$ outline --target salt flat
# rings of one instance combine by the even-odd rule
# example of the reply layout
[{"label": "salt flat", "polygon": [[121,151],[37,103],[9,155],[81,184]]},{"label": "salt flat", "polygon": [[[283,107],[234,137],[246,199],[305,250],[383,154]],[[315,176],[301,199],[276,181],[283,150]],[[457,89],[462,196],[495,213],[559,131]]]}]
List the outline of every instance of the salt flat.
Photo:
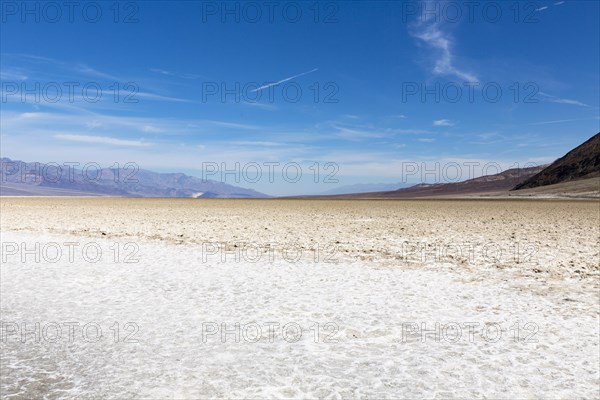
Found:
[{"label": "salt flat", "polygon": [[0,387],[3,397],[162,398],[452,398],[596,398],[600,396],[599,300],[599,202],[571,201],[373,201],[81,199],[1,198],[2,234],[1,304],[3,331]]}]

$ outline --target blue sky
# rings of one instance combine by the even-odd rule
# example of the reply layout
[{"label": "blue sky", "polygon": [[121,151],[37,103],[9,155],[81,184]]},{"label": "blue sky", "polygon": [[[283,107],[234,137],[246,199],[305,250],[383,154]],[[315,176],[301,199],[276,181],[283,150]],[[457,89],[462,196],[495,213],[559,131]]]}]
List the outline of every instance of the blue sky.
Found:
[{"label": "blue sky", "polygon": [[[115,163],[135,162],[145,169],[201,175],[206,163],[240,171],[248,164],[262,166],[264,176],[254,183],[233,174],[223,176],[226,182],[277,195],[325,192],[340,184],[445,181],[444,165],[460,165],[462,179],[481,174],[485,165],[509,166],[548,163],[599,131],[599,1],[568,1],[482,2],[472,10],[467,2],[276,2],[253,2],[249,6],[242,2],[83,2],[71,11],[65,3],[29,2],[25,11],[21,2],[3,2],[1,32],[1,156],[48,162],[95,162],[107,167]],[[294,167],[285,180],[280,169],[292,163]],[[266,163],[274,163],[274,176],[269,180]],[[302,171],[302,180],[292,182],[298,165]]]}]

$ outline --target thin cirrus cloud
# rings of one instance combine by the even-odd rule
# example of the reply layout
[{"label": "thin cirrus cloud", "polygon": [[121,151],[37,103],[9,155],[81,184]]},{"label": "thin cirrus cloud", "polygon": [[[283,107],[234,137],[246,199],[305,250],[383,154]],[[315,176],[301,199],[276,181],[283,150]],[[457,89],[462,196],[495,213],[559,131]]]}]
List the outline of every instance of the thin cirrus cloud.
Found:
[{"label": "thin cirrus cloud", "polygon": [[453,122],[447,119],[442,119],[438,120],[434,120],[433,122],[433,126],[439,126],[446,127],[450,127],[455,125]]},{"label": "thin cirrus cloud", "polygon": [[401,128],[390,127],[390,126],[357,125],[334,121],[328,121],[316,126],[316,130],[327,137],[330,135],[346,140],[355,141],[360,141],[370,139],[392,138],[403,135],[418,135],[431,133],[429,131],[421,129]]},{"label": "thin cirrus cloud", "polygon": [[469,82],[473,82],[478,80],[476,76],[455,66],[454,60],[454,56],[452,52],[452,41],[450,35],[444,32],[441,28],[439,22],[434,21],[432,22],[425,20],[411,25],[409,28],[409,33],[420,41],[424,43],[431,48],[437,53],[432,73],[436,75],[449,76],[453,76]]},{"label": "thin cirrus cloud", "polygon": [[[124,84],[130,80],[98,69],[87,64],[81,63],[75,64],[50,58],[26,54],[12,54],[2,53],[3,57],[18,65],[18,68],[8,67],[3,66],[1,76],[3,80],[26,80],[49,76],[53,79],[63,79],[72,81],[74,76],[82,79],[95,78],[110,82],[120,82]],[[128,82],[129,86],[135,87],[135,92],[129,92],[128,86],[124,87],[131,100],[141,99],[155,101],[187,103],[194,103],[187,99],[153,93],[152,90],[140,91],[138,85],[134,82]],[[154,69],[153,72],[185,78],[194,79],[200,77],[195,75],[187,75],[174,73],[164,70]],[[70,96],[65,95],[60,97],[60,102],[41,102],[45,105],[53,106],[59,103],[70,102]],[[74,98],[83,104],[80,88],[76,87]],[[108,100],[113,89],[105,86],[106,96],[101,96],[101,98]],[[40,70],[40,64],[44,64],[44,68]],[[11,100],[16,96],[9,96]],[[83,82],[79,86],[84,86]],[[99,82],[91,82],[97,84]]]},{"label": "thin cirrus cloud", "polygon": [[[20,67],[38,70],[40,64],[45,65],[43,72],[46,73],[50,68],[53,72],[63,74],[68,73],[71,79],[73,73],[78,75],[105,79],[111,81],[123,81],[120,78],[114,75],[97,69],[83,63],[73,63],[65,61],[61,61],[53,58],[40,56],[31,54],[20,54],[2,53],[2,56],[7,59],[17,63]],[[29,71],[33,76],[35,71]]]},{"label": "thin cirrus cloud", "polygon": [[350,140],[373,139],[386,137],[383,133],[360,130],[343,127],[337,127],[337,134],[335,135],[343,139]]},{"label": "thin cirrus cloud", "polygon": [[0,79],[4,81],[23,81],[28,79],[28,75],[16,70],[8,70],[4,69],[0,71]]},{"label": "thin cirrus cloud", "polygon": [[91,130],[100,128],[117,132],[128,132],[135,131],[145,133],[159,133],[163,136],[195,135],[200,132],[219,132],[223,130],[231,131],[232,130],[265,132],[268,127],[248,124],[241,122],[233,122],[216,120],[194,119],[169,119],[146,117],[128,117],[92,112],[81,113],[45,112],[15,112],[2,109],[0,113],[0,118],[2,122],[2,130],[9,133],[40,131],[49,132],[47,128],[49,124],[55,128],[72,131],[83,129]]},{"label": "thin cirrus cloud", "polygon": [[230,128],[246,130],[258,130],[262,127],[254,125],[238,123],[221,121],[211,120],[205,120],[204,122],[218,126],[226,128]]},{"label": "thin cirrus cloud", "polygon": [[83,75],[91,76],[108,80],[113,81],[119,81],[119,78],[111,74],[103,72],[84,64],[80,64],[75,67],[75,70]]},{"label": "thin cirrus cloud", "polygon": [[138,147],[145,147],[150,146],[153,144],[138,140],[128,140],[120,139],[104,136],[81,135],[71,134],[57,134],[53,136],[57,139],[68,141],[111,145],[117,146]]},{"label": "thin cirrus cloud", "polygon": [[[547,6],[543,6],[536,9],[535,10],[536,12],[543,11],[549,9],[549,7]],[[559,1],[552,4],[555,6],[559,6],[564,4],[566,2],[564,1]]]},{"label": "thin cirrus cloud", "polygon": [[275,142],[269,141],[231,141],[233,142],[229,142],[229,144],[239,146],[250,146],[269,147],[277,147],[286,145],[286,143]]},{"label": "thin cirrus cloud", "polygon": [[160,95],[152,93],[142,92],[132,93],[132,98],[139,97],[144,98],[150,100],[162,101],[177,102],[191,103],[192,101],[191,100],[174,97]]},{"label": "thin cirrus cloud", "polygon": [[564,119],[560,120],[553,120],[537,122],[533,123],[529,123],[528,125],[542,125],[553,124],[570,122],[582,120],[580,119]]},{"label": "thin cirrus cloud", "polygon": [[240,104],[264,110],[273,111],[278,110],[278,107],[272,104],[260,103],[262,102],[254,101],[243,101],[238,104]]},{"label": "thin cirrus cloud", "polygon": [[193,74],[185,74],[169,71],[163,69],[157,68],[151,68],[150,70],[151,72],[166,76],[170,76],[178,78],[187,79],[198,79],[202,77],[201,75]]},{"label": "thin cirrus cloud", "polygon": [[270,87],[279,85],[286,82],[302,76],[306,75],[310,73],[315,72],[319,69],[318,68],[314,68],[314,69],[286,78],[276,82],[267,84],[259,87],[251,91],[252,92],[256,92],[261,91]]},{"label": "thin cirrus cloud", "polygon": [[162,69],[156,68],[151,68],[150,71],[156,73],[164,75],[172,75],[172,73],[168,71]]},{"label": "thin cirrus cloud", "polygon": [[560,104],[574,105],[582,107],[590,107],[589,105],[579,101],[571,99],[565,98],[561,98],[543,92],[539,92],[538,94],[543,97],[544,101]]}]

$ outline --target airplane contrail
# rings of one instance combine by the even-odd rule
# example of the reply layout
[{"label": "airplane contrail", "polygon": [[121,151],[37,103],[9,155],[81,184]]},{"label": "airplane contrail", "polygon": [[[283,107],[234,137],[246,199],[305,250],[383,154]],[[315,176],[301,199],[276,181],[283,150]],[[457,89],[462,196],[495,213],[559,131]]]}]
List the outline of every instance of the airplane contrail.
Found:
[{"label": "airplane contrail", "polygon": [[318,70],[318,68],[316,68],[309,71],[298,74],[288,78],[286,78],[277,82],[264,85],[256,89],[252,90],[252,92],[255,92],[260,91],[267,88],[278,85],[304,75],[314,72]]}]

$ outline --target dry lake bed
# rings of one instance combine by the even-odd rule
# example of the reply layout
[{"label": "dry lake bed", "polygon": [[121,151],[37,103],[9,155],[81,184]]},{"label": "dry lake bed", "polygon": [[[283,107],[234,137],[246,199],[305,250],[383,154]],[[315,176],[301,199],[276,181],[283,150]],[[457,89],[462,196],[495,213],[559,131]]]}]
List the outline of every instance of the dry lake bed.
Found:
[{"label": "dry lake bed", "polygon": [[1,285],[0,392],[3,398],[409,398],[600,398],[600,202],[544,200],[254,200],[1,197],[0,201],[2,250]]}]

